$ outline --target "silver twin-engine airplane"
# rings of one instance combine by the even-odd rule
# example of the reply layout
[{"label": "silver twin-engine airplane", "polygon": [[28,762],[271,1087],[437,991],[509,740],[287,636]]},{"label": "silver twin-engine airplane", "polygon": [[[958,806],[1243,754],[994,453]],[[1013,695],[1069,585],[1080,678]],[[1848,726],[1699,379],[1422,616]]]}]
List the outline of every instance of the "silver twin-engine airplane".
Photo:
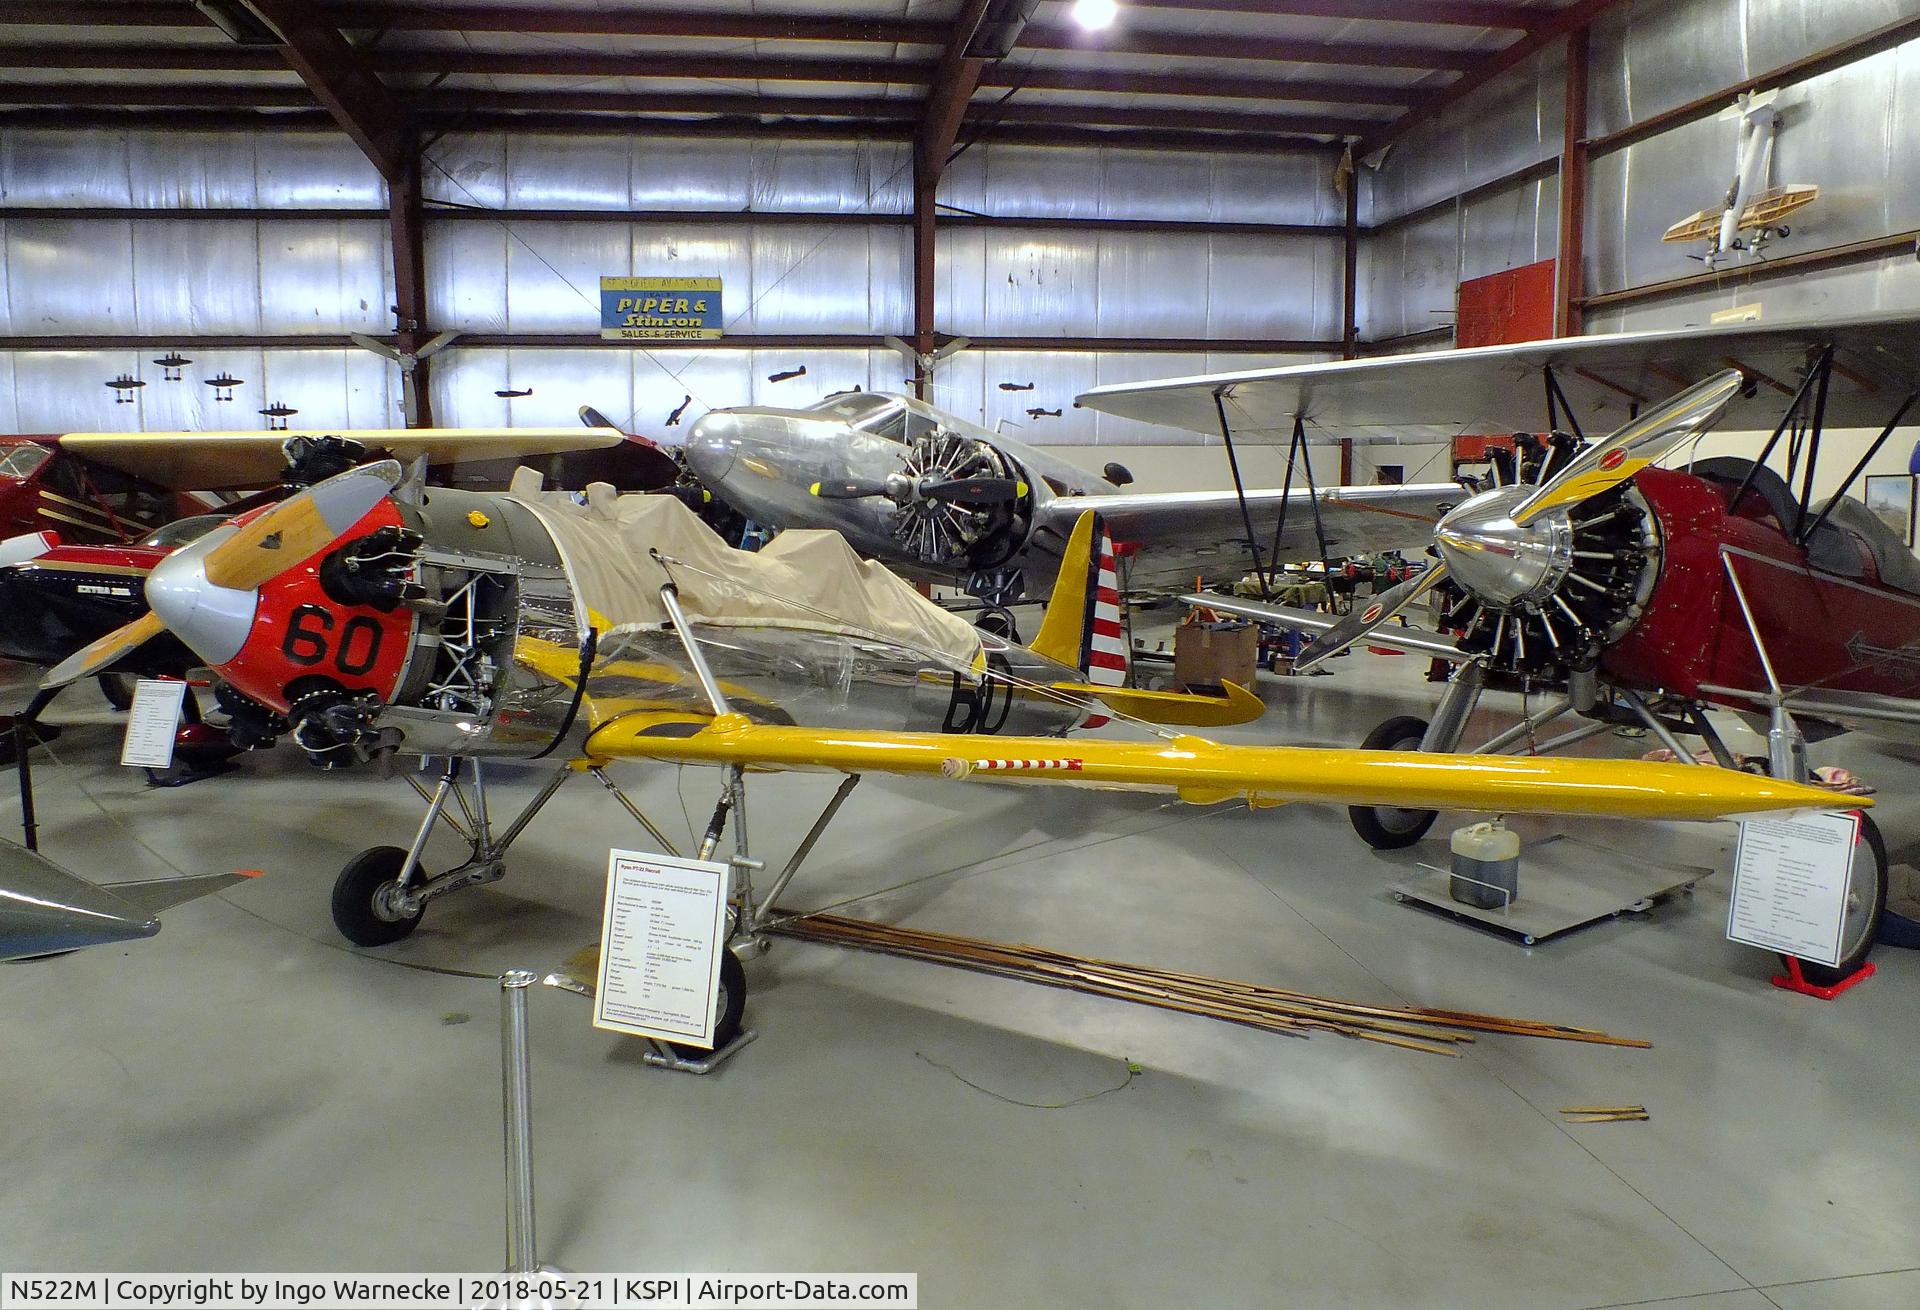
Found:
[{"label": "silver twin-engine airplane", "polygon": [[[1137,492],[1123,490],[1132,475],[1115,463],[1100,475],[903,395],[855,391],[836,394],[806,408],[746,407],[711,411],[694,425],[685,448],[689,466],[711,492],[761,525],[837,529],[862,553],[920,580],[958,584],[994,605],[1041,596],[1080,514],[1097,509],[1125,563],[1124,584],[1132,592],[1185,590],[1200,576],[1216,582],[1242,576],[1250,567],[1241,505],[1233,491]],[[1426,546],[1433,522],[1464,493],[1452,484],[1323,488],[1315,495],[1307,490],[1249,490],[1245,505],[1263,552],[1276,542],[1278,559],[1321,556],[1320,533],[1333,557]]]}]

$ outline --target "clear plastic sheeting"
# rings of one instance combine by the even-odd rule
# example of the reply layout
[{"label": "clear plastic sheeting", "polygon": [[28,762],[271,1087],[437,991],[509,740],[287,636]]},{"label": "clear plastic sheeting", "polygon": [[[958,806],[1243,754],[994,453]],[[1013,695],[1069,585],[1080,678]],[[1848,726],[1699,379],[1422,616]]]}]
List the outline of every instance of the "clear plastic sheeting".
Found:
[{"label": "clear plastic sheeting", "polygon": [[1291,224],[1337,224],[1344,221],[1344,201],[1332,188],[1333,156],[1323,152],[1217,155],[1106,148],[1075,150],[989,142],[974,145],[947,166],[938,199],[952,210],[1009,217],[1140,219]]},{"label": "clear plastic sheeting", "polygon": [[453,133],[432,145],[422,183],[428,200],[491,209],[679,210],[739,212],[903,214],[911,210],[911,152],[905,142],[861,140],[783,140],[772,136],[737,140],[670,136],[651,130],[629,136],[478,133]]},{"label": "clear plastic sheeting", "polygon": [[1208,336],[1327,340],[1340,334],[1342,251],[1338,237],[1271,237],[1170,233],[1060,231],[1043,228],[998,227],[943,229],[937,237],[936,282],[942,332],[992,336]]},{"label": "clear plastic sheeting", "polygon": [[1467,280],[1554,257],[1558,236],[1558,178],[1552,176],[1470,198],[1461,205],[1459,280]]},{"label": "clear plastic sheeting", "polygon": [[307,130],[172,132],[142,129],[0,128],[0,197],[9,206],[130,208],[381,208],[386,204],[384,182],[353,143],[338,132]]},{"label": "clear plastic sheeting", "polygon": [[392,295],[387,228],[380,220],[124,219],[12,217],[4,222],[3,283],[12,335],[327,335],[390,331]]},{"label": "clear plastic sheeting", "polygon": [[[181,381],[165,381],[153,360],[158,350],[0,351],[0,383],[11,379],[0,414],[7,431],[46,432],[89,431],[164,431],[262,428],[269,422],[257,412],[270,404],[286,404],[298,410],[297,425],[308,428],[390,427],[401,425],[398,373],[385,358],[357,349],[193,349]],[[124,373],[145,381],[130,404],[118,404],[106,383]],[[206,381],[224,373],[239,380],[231,401],[220,401]]]},{"label": "clear plastic sheeting", "polygon": [[879,335],[910,330],[911,234],[901,226],[789,223],[685,224],[506,219],[429,220],[426,242],[432,322],[438,327],[475,332],[597,333],[600,325],[599,287],[602,276],[721,277],[723,317],[727,332],[763,335]]}]

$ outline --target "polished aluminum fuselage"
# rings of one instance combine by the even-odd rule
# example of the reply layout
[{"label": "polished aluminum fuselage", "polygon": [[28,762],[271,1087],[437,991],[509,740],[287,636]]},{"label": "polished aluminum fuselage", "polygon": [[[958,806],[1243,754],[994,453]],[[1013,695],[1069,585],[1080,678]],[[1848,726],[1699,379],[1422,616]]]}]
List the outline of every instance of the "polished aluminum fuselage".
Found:
[{"label": "polished aluminum fuselage", "polygon": [[[905,549],[893,530],[895,506],[884,498],[829,500],[811,494],[815,484],[882,480],[906,470],[911,444],[814,409],[785,409],[757,406],[713,411],[696,422],[685,447],[689,465],[710,491],[759,524],[784,527],[817,527],[840,531],[857,550],[921,581],[959,581],[962,570],[931,567]],[[1096,475],[1025,444],[967,422],[910,397],[886,395],[906,409],[909,431],[943,429],[996,448],[1018,465],[1037,507],[1060,495],[1109,495],[1118,489]],[[1034,583],[1050,577],[1059,555],[1038,539],[1030,544],[1046,552],[1037,557],[1029,550],[1021,562]]]}]

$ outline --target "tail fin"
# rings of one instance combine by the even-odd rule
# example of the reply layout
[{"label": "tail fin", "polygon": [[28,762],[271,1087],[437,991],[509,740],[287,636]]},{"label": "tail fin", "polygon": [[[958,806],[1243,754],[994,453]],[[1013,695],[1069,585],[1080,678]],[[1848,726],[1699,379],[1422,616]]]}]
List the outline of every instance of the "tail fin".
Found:
[{"label": "tail fin", "polygon": [[[1099,516],[1091,510],[1082,513],[1069,539],[1053,592],[1032,648],[1036,653],[1080,671],[1092,686],[1123,686],[1127,677],[1127,654],[1120,614],[1115,558],[1111,541]],[[1099,726],[1104,717],[1084,726]]]}]

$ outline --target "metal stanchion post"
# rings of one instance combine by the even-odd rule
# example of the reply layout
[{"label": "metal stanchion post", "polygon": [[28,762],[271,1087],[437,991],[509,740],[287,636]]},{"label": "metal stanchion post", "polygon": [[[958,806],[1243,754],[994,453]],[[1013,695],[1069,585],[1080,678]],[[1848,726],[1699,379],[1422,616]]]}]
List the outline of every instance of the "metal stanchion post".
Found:
[{"label": "metal stanchion post", "polygon": [[505,1152],[507,1273],[541,1273],[537,1256],[530,1116],[530,1077],[528,1039],[527,989],[536,981],[535,973],[518,969],[499,976],[502,993],[502,1057]]}]

